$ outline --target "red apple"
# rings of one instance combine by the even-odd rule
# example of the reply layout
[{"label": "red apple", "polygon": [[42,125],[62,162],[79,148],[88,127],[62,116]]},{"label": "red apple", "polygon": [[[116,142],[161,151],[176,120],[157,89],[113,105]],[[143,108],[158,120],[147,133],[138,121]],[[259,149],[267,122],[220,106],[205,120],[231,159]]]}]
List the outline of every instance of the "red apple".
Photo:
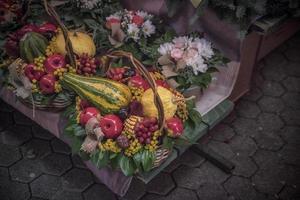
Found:
[{"label": "red apple", "polygon": [[173,137],[178,137],[183,134],[184,126],[182,120],[176,117],[173,117],[171,118],[167,120],[166,119],[166,123],[168,130],[169,132],[170,130],[171,135],[175,136]]},{"label": "red apple", "polygon": [[48,32],[52,33],[56,31],[57,29],[57,28],[54,24],[47,22],[38,27],[38,31],[43,34],[44,33],[48,33]]},{"label": "red apple", "polygon": [[27,64],[24,70],[25,75],[31,80],[31,81],[35,79],[36,80],[38,81],[45,73],[45,72],[38,70],[33,69],[35,68],[35,65],[33,64]]},{"label": "red apple", "polygon": [[86,108],[81,112],[80,117],[80,124],[83,126],[87,125],[86,124],[89,120],[90,119],[93,117],[99,117],[100,113],[100,112],[97,108],[93,107],[88,107]]},{"label": "red apple", "polygon": [[137,75],[132,77],[131,77],[128,84],[131,86],[136,87],[141,87],[145,90],[147,90],[149,87],[149,85],[146,80],[141,77],[143,76]]},{"label": "red apple", "polygon": [[107,139],[108,138],[113,139],[118,137],[121,133],[123,128],[123,124],[120,118],[116,115],[112,114],[107,114],[109,115],[106,115],[102,118],[100,120],[100,125],[101,129]]},{"label": "red apple", "polygon": [[39,86],[41,90],[42,93],[45,94],[51,94],[55,92],[55,85],[56,79],[54,75],[52,74],[47,74],[43,76],[42,76],[39,81]]},{"label": "red apple", "polygon": [[63,56],[59,54],[54,54],[50,56],[45,60],[44,65],[47,73],[52,73],[56,70],[60,68],[61,68],[65,67],[66,63],[64,56]]},{"label": "red apple", "polygon": [[155,81],[157,85],[158,86],[159,86],[163,87],[167,89],[171,88],[170,87],[166,81],[161,80],[157,80]]}]

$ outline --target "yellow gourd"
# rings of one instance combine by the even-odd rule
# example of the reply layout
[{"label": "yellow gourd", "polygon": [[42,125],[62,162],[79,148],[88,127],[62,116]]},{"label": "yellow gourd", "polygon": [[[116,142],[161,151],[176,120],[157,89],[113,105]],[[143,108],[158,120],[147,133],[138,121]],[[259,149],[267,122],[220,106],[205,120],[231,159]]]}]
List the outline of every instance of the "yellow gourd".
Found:
[{"label": "yellow gourd", "polygon": [[[165,118],[168,119],[174,116],[177,109],[177,106],[175,101],[174,103],[175,98],[172,92],[165,88],[160,86],[158,86],[157,89],[158,94],[160,97],[161,98],[164,110]],[[156,107],[154,103],[154,97],[152,89],[149,89],[145,91],[142,97],[141,102],[143,106],[144,115],[147,117],[158,117],[158,112]]]},{"label": "yellow gourd", "polygon": [[[87,34],[82,32],[78,32],[70,31],[69,30],[68,35],[71,41],[73,49],[75,54],[80,55],[81,55],[84,53],[88,54],[90,56],[94,56],[96,52],[96,47],[94,43],[92,38]],[[56,37],[56,38],[53,42],[55,47],[55,51],[60,54],[65,55],[67,54],[65,47],[65,41],[63,35],[63,34],[60,30],[59,32]]]}]

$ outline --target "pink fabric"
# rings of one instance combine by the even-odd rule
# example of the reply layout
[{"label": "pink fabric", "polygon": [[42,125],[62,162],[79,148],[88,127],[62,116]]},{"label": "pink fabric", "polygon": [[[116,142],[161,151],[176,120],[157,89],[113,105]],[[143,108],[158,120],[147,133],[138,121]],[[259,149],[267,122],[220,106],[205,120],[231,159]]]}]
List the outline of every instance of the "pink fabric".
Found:
[{"label": "pink fabric", "polygon": [[[0,97],[7,103],[31,119],[57,137],[69,144],[71,143],[62,135],[67,120],[62,117],[61,113],[54,113],[43,111],[37,110],[36,109],[34,113],[35,117],[33,117],[33,109],[29,108],[20,102],[16,97],[13,92],[5,88],[0,88]],[[131,183],[132,177],[127,177],[123,175],[120,171],[114,171],[108,168],[103,168],[99,169],[93,165],[90,161],[85,161],[86,166],[90,169],[99,180],[115,193],[121,196],[125,195]]]}]

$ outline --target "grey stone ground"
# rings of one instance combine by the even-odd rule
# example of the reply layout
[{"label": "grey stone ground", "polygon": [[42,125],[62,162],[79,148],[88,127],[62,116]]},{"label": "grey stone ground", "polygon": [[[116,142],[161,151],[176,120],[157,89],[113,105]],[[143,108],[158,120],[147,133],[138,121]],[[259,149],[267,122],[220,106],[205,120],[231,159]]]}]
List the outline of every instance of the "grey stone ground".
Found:
[{"label": "grey stone ground", "polygon": [[123,199],[116,196],[96,179],[84,166],[78,157],[72,156],[69,148],[46,131],[40,128],[21,114],[2,102],[0,108],[0,200],[42,199],[69,200],[111,200],[115,199],[130,200],[198,200],[273,200],[277,199],[292,200],[300,199],[300,158],[299,154],[300,146],[300,33],[275,51],[260,63],[254,77],[251,92],[239,101],[234,112],[211,132],[208,145],[230,160],[235,163],[236,167],[232,175],[225,174],[210,163],[190,150],[176,160],[150,183],[146,185],[135,179],[129,191]]}]

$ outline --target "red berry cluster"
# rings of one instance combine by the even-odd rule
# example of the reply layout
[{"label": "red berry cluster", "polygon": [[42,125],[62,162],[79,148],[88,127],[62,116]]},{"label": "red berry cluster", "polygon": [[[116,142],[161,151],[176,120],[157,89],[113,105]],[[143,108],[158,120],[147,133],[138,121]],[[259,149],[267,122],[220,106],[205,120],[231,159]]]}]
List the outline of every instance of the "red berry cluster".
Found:
[{"label": "red berry cluster", "polygon": [[88,76],[90,75],[94,75],[96,73],[96,69],[99,64],[99,61],[96,59],[92,57],[88,56],[88,54],[83,54],[77,58],[77,69],[76,73],[82,75]]},{"label": "red berry cluster", "polygon": [[124,78],[124,74],[126,71],[126,69],[124,68],[112,68],[108,70],[107,73],[107,77],[111,79],[116,81],[120,81]]},{"label": "red berry cluster", "polygon": [[143,120],[136,124],[135,129],[135,134],[139,142],[139,143],[144,144],[149,144],[151,143],[151,139],[154,132],[158,130],[158,123],[156,118],[144,118]]}]

